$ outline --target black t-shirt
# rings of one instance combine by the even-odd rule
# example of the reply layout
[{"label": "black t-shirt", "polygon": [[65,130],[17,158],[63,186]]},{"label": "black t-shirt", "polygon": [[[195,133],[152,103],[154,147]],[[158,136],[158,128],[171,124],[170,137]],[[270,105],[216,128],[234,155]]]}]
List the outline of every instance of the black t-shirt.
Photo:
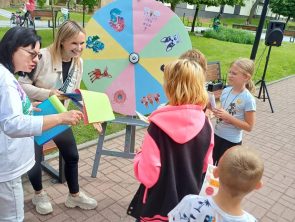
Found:
[{"label": "black t-shirt", "polygon": [[69,71],[72,61],[72,60],[68,62],[62,62],[62,69],[63,81],[64,83],[68,75]]}]

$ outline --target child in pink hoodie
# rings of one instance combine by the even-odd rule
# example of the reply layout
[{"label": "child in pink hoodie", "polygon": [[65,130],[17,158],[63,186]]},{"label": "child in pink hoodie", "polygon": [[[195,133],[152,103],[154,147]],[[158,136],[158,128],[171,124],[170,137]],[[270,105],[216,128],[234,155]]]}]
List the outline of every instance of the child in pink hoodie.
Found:
[{"label": "child in pink hoodie", "polygon": [[136,154],[134,162],[134,169],[136,178],[141,184],[134,197],[128,209],[127,214],[131,215],[139,221],[168,221],[167,215],[180,201],[186,194],[198,194],[200,190],[202,181],[202,174],[206,171],[208,163],[212,163],[213,135],[213,130],[210,122],[203,111],[208,101],[208,94],[204,86],[204,72],[201,66],[196,62],[185,59],[183,60],[177,60],[165,66],[164,75],[164,90],[169,101],[168,105],[157,110],[152,113],[149,118],[150,124],[144,139],[141,150]]}]

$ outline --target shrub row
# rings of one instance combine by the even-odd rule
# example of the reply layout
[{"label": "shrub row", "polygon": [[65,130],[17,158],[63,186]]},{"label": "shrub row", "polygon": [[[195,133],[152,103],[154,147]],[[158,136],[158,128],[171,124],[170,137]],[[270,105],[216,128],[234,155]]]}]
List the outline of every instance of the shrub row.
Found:
[{"label": "shrub row", "polygon": [[206,30],[203,35],[204,37],[217,39],[223,41],[238,43],[245,44],[253,44],[255,39],[255,37],[253,33],[248,31],[236,29],[221,27],[220,27],[218,31],[211,29]]}]

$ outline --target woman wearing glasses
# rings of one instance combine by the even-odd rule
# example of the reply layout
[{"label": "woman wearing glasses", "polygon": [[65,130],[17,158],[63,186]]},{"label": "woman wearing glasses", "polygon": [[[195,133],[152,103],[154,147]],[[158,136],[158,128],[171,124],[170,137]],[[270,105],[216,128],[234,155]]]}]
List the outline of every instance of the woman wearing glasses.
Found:
[{"label": "woman wearing glasses", "polygon": [[22,27],[14,27],[6,32],[0,43],[0,138],[0,221],[23,221],[24,217],[24,200],[21,176],[33,167],[35,162],[34,157],[34,146],[33,135],[40,135],[43,131],[53,127],[59,124],[67,124],[74,125],[78,123],[82,117],[82,113],[78,111],[72,111],[54,115],[44,116],[32,116],[33,110],[38,111],[32,105],[26,94],[14,76],[14,74],[23,75],[21,74],[31,75],[41,57],[40,51],[40,37],[36,35],[35,30]]},{"label": "woman wearing glasses", "polygon": [[[80,57],[83,50],[86,36],[84,31],[75,21],[66,21],[59,29],[53,44],[47,48],[41,49],[42,57],[36,69],[35,74],[31,77],[22,77],[18,80],[31,100],[42,101],[53,95],[59,96],[63,93],[73,92],[75,89],[79,88],[82,76],[82,60]],[[69,190],[65,203],[66,206],[71,208],[78,207],[88,210],[96,208],[97,204],[96,200],[87,196],[82,192],[80,192],[78,180],[78,163],[79,157],[76,143],[71,129],[70,128],[53,139],[59,150],[65,162],[65,176]],[[52,213],[53,209],[48,197],[42,186],[42,173],[41,164],[43,152],[41,147],[35,144],[36,165],[28,173],[30,181],[35,191],[32,201],[36,207],[36,211],[40,214],[47,214]]]}]

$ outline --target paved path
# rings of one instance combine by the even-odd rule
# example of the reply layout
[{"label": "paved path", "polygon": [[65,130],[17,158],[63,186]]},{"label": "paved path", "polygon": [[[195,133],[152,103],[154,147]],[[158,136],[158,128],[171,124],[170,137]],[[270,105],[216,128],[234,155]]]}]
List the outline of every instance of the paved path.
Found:
[{"label": "paved path", "polygon": [[[264,186],[261,190],[255,192],[248,196],[244,203],[245,209],[256,216],[262,222],[280,222],[284,221],[288,222],[295,221],[295,111],[295,76],[278,82],[268,86],[275,113],[271,113],[268,101],[257,100],[257,123],[255,129],[250,133],[246,133],[244,139],[244,144],[255,147],[260,151],[265,161]],[[54,211],[52,214],[45,216],[38,215],[35,211],[31,201],[33,193],[31,186],[26,178],[24,178],[25,204],[25,221],[32,222],[38,221],[55,222],[65,222],[76,221],[91,222],[95,221],[100,222],[133,222],[134,220],[126,215],[126,209],[138,186],[137,182],[134,178],[132,161],[127,159],[103,156],[101,162],[97,178],[90,177],[96,147],[92,146],[80,151],[79,177],[81,188],[98,200],[98,205],[97,209],[89,211],[85,211],[78,209],[69,209],[64,206],[64,201],[68,191],[66,185],[62,184],[55,184],[51,183],[51,178],[47,175],[43,175],[44,186],[52,200]],[[124,136],[121,136],[105,142],[105,146],[111,149],[122,150],[124,142]],[[136,146],[140,146],[145,130],[146,129],[142,129],[136,132]],[[57,166],[57,160],[54,159],[50,161]]]},{"label": "paved path", "polygon": [[[49,28],[48,25],[48,21],[46,20],[42,21],[38,20],[35,20],[35,25],[36,29],[45,29]],[[12,14],[11,12],[3,9],[0,9],[0,16],[1,16],[5,17],[9,19],[11,18],[11,14]],[[11,26],[10,21],[11,20],[0,20],[0,27],[9,27]]]},{"label": "paved path", "polygon": [[7,17],[5,18],[10,18],[12,13],[6,10],[2,9],[0,9],[0,16]]},{"label": "paved path", "polygon": [[[48,25],[48,21],[46,20],[47,21],[43,20],[41,21],[39,20],[35,20],[35,25],[36,29],[49,29]],[[0,20],[0,27],[11,27],[10,20]]]}]

